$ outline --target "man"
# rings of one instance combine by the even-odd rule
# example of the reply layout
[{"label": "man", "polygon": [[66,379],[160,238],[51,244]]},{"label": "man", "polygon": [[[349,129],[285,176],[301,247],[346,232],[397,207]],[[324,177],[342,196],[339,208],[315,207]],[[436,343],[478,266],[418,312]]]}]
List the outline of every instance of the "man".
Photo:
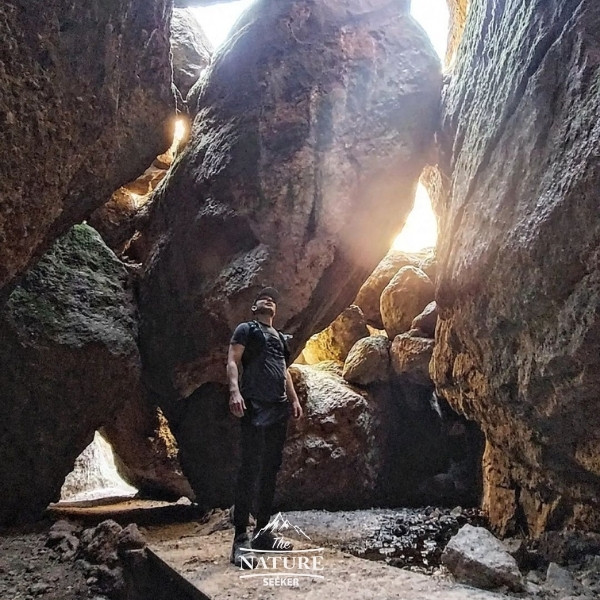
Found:
[{"label": "man", "polygon": [[[235,532],[230,561],[237,566],[253,568],[256,558],[243,549],[251,548],[247,530],[255,485],[258,478],[258,490],[256,508],[256,526],[251,544],[252,549],[267,550],[277,549],[275,537],[269,531],[260,531],[268,524],[271,514],[277,475],[280,466],[290,413],[298,420],[303,412],[287,368],[290,356],[285,337],[272,326],[280,294],[273,288],[264,288],[257,296],[252,307],[253,321],[242,323],[235,329],[229,347],[227,368],[230,396],[229,405],[231,413],[241,419],[241,449],[242,459],[235,490],[234,520]],[[239,383],[240,366],[242,370],[241,389]],[[292,549],[289,541],[285,549]]]}]

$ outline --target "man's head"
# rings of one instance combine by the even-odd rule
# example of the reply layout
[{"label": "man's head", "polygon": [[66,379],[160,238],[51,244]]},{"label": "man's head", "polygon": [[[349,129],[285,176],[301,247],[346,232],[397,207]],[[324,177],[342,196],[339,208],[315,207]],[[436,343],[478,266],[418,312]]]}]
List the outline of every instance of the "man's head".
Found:
[{"label": "man's head", "polygon": [[269,316],[274,317],[276,312],[276,306],[279,299],[279,293],[274,287],[266,287],[259,292],[256,297],[251,310],[255,315],[260,314],[271,315]]}]

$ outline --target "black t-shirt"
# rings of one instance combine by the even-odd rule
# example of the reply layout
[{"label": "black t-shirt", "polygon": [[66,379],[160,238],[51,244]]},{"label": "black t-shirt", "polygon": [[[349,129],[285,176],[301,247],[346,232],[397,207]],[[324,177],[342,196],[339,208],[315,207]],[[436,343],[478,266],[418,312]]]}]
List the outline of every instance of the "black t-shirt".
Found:
[{"label": "black t-shirt", "polygon": [[[240,390],[251,413],[253,424],[258,425],[267,425],[289,415],[289,405],[286,393],[286,364],[283,344],[278,332],[273,328],[263,324],[258,321],[254,321],[254,325],[248,322],[239,324],[233,334],[231,340],[231,344],[241,344],[247,348],[252,343],[260,349],[249,361],[243,359],[244,368],[242,373]],[[250,340],[251,335],[260,336],[260,331],[256,331],[256,324],[260,327],[266,343],[256,344],[256,340]]]}]

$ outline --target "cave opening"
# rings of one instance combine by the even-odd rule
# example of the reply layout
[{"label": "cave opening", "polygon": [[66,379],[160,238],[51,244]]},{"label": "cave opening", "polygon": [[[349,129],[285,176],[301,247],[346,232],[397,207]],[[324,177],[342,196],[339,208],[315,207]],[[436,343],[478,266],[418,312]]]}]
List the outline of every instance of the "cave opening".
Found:
[{"label": "cave opening", "polygon": [[97,504],[118,501],[131,498],[137,494],[138,490],[124,479],[119,472],[112,447],[99,431],[95,431],[93,440],[79,456],[76,460],[73,470],[66,478],[61,489],[60,499],[56,506],[60,507],[69,504]]}]

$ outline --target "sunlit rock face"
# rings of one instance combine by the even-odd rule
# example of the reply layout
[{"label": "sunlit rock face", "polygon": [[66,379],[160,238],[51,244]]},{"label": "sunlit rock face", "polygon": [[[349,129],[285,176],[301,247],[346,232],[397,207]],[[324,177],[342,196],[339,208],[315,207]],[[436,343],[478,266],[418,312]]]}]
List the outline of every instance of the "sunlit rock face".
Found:
[{"label": "sunlit rock face", "polygon": [[372,272],[361,287],[354,301],[363,311],[369,325],[379,329],[384,328],[381,312],[381,296],[383,291],[400,269],[406,266],[413,266],[422,270],[433,279],[432,272],[433,251],[429,249],[421,252],[409,253],[397,250],[390,250]]},{"label": "sunlit rock face", "polygon": [[472,3],[454,74],[444,98],[442,171],[446,185],[438,206],[442,206],[437,295],[440,317],[437,328],[432,373],[438,388],[459,409],[480,423],[487,437],[485,505],[504,509],[490,511],[494,525],[503,533],[516,527],[536,535],[545,530],[567,528],[600,529],[598,497],[600,486],[600,258],[598,242],[600,238],[598,150],[600,146],[600,40],[600,5],[593,2],[576,3],[540,0],[525,3],[497,1]]},{"label": "sunlit rock face", "polygon": [[169,23],[172,7],[168,0],[127,0],[115,3],[96,0],[75,3],[62,0],[35,3],[7,0],[0,5],[0,54],[3,58],[0,70],[0,136],[3,142],[3,175],[0,179],[0,244],[2,251],[0,270],[0,289],[6,298],[17,277],[71,225],[78,222],[108,198],[117,187],[135,178],[169,144],[164,126],[175,105],[171,90],[171,67],[169,55]]},{"label": "sunlit rock face", "polygon": [[57,500],[65,477],[72,470],[75,460],[91,441],[95,432],[139,384],[140,363],[136,344],[137,324],[128,274],[124,266],[105,245],[94,229],[81,225],[73,228],[54,245],[13,291],[0,318],[0,455],[0,484],[5,492],[0,497],[0,523],[4,524],[38,517],[49,502]]},{"label": "sunlit rock face", "polygon": [[349,351],[359,339],[369,336],[369,332],[362,312],[359,307],[352,305],[347,308],[325,329],[309,338],[302,352],[301,356],[306,364],[314,364],[326,360],[332,360],[344,363]]},{"label": "sunlit rock face", "polygon": [[454,66],[458,47],[462,38],[467,17],[469,6],[472,0],[448,0],[449,15],[450,19],[448,41],[445,60],[445,64],[448,68]]},{"label": "sunlit rock face", "polygon": [[189,483],[183,474],[179,460],[178,446],[166,419],[160,410],[148,402],[141,386],[135,390],[131,390],[122,407],[107,419],[101,431],[112,447],[116,468],[120,476],[128,483],[138,489],[141,496],[176,500],[183,496],[194,499],[195,495]]},{"label": "sunlit rock face", "polygon": [[77,458],[73,469],[66,478],[62,487],[60,500],[66,502],[75,502],[110,497],[123,497],[136,495],[137,490],[128,484],[120,477],[115,465],[111,447],[97,431],[93,440]]},{"label": "sunlit rock face", "polygon": [[265,283],[276,285],[282,293],[276,324],[294,335],[293,346],[298,351],[312,333],[325,327],[350,303],[362,283],[388,249],[392,237],[406,217],[437,119],[440,78],[438,59],[421,29],[401,10],[402,4],[378,0],[331,0],[282,2],[267,0],[257,2],[241,21],[231,41],[216,55],[202,89],[191,141],[153,197],[149,226],[144,233],[152,248],[140,283],[141,341],[147,382],[162,398],[187,396],[205,382],[223,380],[226,347],[235,324],[248,318],[254,294]]}]

